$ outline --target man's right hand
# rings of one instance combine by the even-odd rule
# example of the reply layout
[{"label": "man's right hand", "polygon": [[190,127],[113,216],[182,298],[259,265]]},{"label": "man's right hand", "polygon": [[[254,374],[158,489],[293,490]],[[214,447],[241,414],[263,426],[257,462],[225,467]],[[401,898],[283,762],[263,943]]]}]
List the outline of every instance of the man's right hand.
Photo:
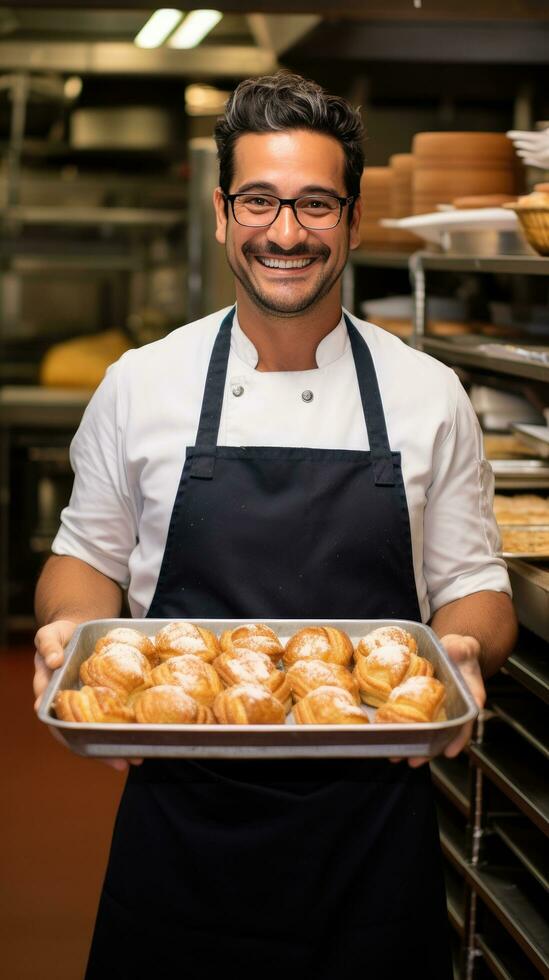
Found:
[{"label": "man's right hand", "polygon": [[34,709],[38,710],[42,697],[54,670],[60,667],[64,661],[64,650],[78,624],[69,620],[59,620],[39,628],[35,636],[35,670],[33,685],[35,698]]},{"label": "man's right hand", "polygon": [[[64,659],[64,649],[70,640],[78,623],[68,620],[58,620],[39,628],[35,636],[35,672],[33,682],[33,686],[35,698],[34,709],[38,710],[42,697],[54,670],[62,666]],[[118,771],[125,771],[128,767],[128,762],[138,766],[142,760],[138,759],[125,760],[121,759],[105,759],[101,761]]]}]

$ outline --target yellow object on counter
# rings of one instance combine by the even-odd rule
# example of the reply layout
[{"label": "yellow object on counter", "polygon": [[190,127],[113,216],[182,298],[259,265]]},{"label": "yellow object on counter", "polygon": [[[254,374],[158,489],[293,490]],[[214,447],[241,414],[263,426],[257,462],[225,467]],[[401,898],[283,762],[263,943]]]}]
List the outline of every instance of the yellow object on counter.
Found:
[{"label": "yellow object on counter", "polygon": [[40,384],[51,387],[78,388],[96,388],[101,382],[108,367],[133,346],[128,337],[117,328],[96,334],[79,337],[57,344],[47,351],[40,366]]}]

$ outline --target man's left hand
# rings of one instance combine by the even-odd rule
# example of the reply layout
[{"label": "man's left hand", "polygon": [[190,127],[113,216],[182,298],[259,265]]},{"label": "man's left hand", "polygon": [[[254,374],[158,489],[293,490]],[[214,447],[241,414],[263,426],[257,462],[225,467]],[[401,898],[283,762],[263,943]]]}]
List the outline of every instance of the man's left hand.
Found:
[{"label": "man's left hand", "polygon": [[[483,708],[486,698],[486,694],[479,663],[480,653],[480,644],[475,637],[456,634],[448,634],[440,638],[449,656],[459,668],[479,708]],[[444,750],[444,755],[450,758],[457,756],[468,743],[471,737],[474,723],[470,721],[464,729]],[[429,761],[429,758],[417,757],[408,760],[410,766],[417,767]]]}]

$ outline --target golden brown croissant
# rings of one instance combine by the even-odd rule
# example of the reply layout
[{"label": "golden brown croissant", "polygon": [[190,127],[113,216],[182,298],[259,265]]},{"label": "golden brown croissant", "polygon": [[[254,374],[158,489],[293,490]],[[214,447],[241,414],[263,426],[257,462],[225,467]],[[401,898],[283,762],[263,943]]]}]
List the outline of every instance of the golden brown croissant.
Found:
[{"label": "golden brown croissant", "polygon": [[126,696],[135,691],[149,686],[151,678],[151,667],[146,657],[136,649],[126,644],[114,643],[109,645],[102,653],[93,655],[82,663],[80,669],[80,680],[86,685],[108,687]]},{"label": "golden brown croissant", "polygon": [[284,663],[288,667],[300,660],[321,660],[347,666],[353,656],[353,648],[351,640],[343,631],[333,627],[323,626],[310,626],[299,630],[287,643],[283,657]]},{"label": "golden brown croissant", "polygon": [[244,683],[228,688],[218,695],[214,703],[213,710],[219,724],[259,725],[284,724],[285,718],[284,708],[280,701],[261,685]]},{"label": "golden brown croissant", "polygon": [[443,707],[445,696],[445,687],[440,681],[432,677],[424,676],[418,676],[409,678],[393,690],[390,694],[387,702],[378,709],[374,717],[374,721],[380,723],[395,723],[438,722],[446,719],[446,714]]},{"label": "golden brown croissant", "polygon": [[282,657],[283,647],[275,632],[268,626],[264,624],[252,624],[248,623],[223,632],[220,638],[220,644],[223,651],[234,652],[241,648],[265,654],[276,662]]},{"label": "golden brown croissant", "polygon": [[193,654],[186,654],[165,661],[154,669],[151,674],[151,685],[174,685],[179,687],[201,704],[208,707],[212,706],[216,696],[224,688],[214,667],[199,657]]},{"label": "golden brown croissant", "polygon": [[343,724],[352,725],[369,723],[367,716],[356,704],[352,695],[344,689],[333,686],[321,686],[312,691],[294,705],[294,717],[297,724],[316,724],[320,725]]},{"label": "golden brown croissant", "polygon": [[298,700],[320,686],[334,686],[343,688],[351,694],[355,703],[360,704],[359,688],[357,682],[348,669],[338,664],[317,660],[299,660],[288,669],[287,674],[294,700]]},{"label": "golden brown croissant", "polygon": [[133,711],[125,704],[123,696],[109,688],[84,686],[79,690],[67,690],[59,691],[56,696],[54,706],[57,717],[62,720],[72,722],[111,723],[130,723],[135,720]]},{"label": "golden brown croissant", "polygon": [[210,664],[221,651],[218,640],[214,633],[209,630],[187,622],[173,622],[160,629],[155,638],[156,651],[161,661],[174,657],[189,653],[195,654]]},{"label": "golden brown croissant", "polygon": [[357,644],[356,653],[359,655],[366,656],[378,647],[389,644],[402,644],[408,647],[410,653],[417,654],[417,643],[411,634],[400,627],[392,626],[387,626],[378,628],[361,638]]},{"label": "golden brown croissant", "polygon": [[154,644],[149,637],[132,628],[124,627],[116,627],[109,631],[105,636],[98,639],[94,649],[94,654],[101,654],[111,643],[123,643],[134,647],[147,657],[152,666],[156,666],[158,662],[158,658]]},{"label": "golden brown croissant", "polygon": [[157,685],[137,694],[133,700],[133,708],[135,713],[136,721],[142,724],[216,724],[212,709],[200,704],[180,687],[173,685]]},{"label": "golden brown croissant", "polygon": [[286,674],[276,668],[273,661],[265,654],[239,648],[236,656],[229,652],[222,653],[214,662],[214,666],[224,685],[228,687],[244,683],[259,684],[269,690],[283,705],[287,713],[291,708],[292,702],[290,684]]},{"label": "golden brown croissant", "polygon": [[409,677],[418,675],[427,676],[433,676],[433,665],[424,658],[411,654],[407,646],[400,644],[392,643],[376,648],[367,656],[357,656],[355,669],[353,673],[359,687],[362,700],[367,704],[378,707],[386,701],[391,691]]}]

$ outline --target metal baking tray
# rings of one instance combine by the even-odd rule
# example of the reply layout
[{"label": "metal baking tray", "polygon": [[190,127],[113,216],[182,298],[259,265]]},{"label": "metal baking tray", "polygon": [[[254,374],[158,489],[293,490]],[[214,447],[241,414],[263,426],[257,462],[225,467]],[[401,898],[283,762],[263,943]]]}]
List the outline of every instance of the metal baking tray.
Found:
[{"label": "metal baking tray", "polygon": [[[434,664],[436,676],[447,686],[446,709],[448,720],[431,724],[339,725],[296,725],[290,713],[284,725],[253,726],[221,725],[190,725],[92,724],[65,722],[56,718],[52,706],[58,690],[80,687],[79,669],[82,662],[92,654],[96,641],[109,630],[119,626],[130,626],[150,636],[173,619],[113,619],[89,621],[78,626],[65,652],[65,662],[53,675],[41,703],[38,715],[57,738],[78,754],[97,757],[130,757],[232,758],[236,759],[431,756],[438,754],[477,714],[476,704],[458,669],[449,659],[439,640],[430,628],[416,622],[399,620],[264,620],[278,635],[283,644],[299,629],[312,625],[329,625],[338,627],[348,633],[355,645],[362,636],[381,626],[402,626],[414,636],[420,653]],[[219,635],[222,631],[253,620],[192,619],[188,620]],[[370,718],[375,710],[363,706]]]},{"label": "metal baking tray", "polygon": [[532,450],[539,456],[545,459],[549,459],[549,427],[542,425],[534,425],[519,423],[512,423],[511,428],[525,445]]},{"label": "metal baking tray", "polygon": [[513,556],[513,560],[508,561],[508,570],[513,592],[513,600],[520,622],[547,641],[549,641],[549,567],[543,564],[539,565],[532,565]]},{"label": "metal baking tray", "polygon": [[[538,532],[549,533],[549,524],[540,524],[498,523],[500,532],[506,530],[510,531],[529,532]],[[549,545],[547,552],[539,551],[531,551],[517,552],[501,551],[499,554],[506,559],[521,558],[519,559],[542,560],[549,559]]]},{"label": "metal baking tray", "polygon": [[490,465],[494,474],[496,489],[529,489],[534,488],[549,489],[549,464],[545,461],[533,459],[489,459]]}]

